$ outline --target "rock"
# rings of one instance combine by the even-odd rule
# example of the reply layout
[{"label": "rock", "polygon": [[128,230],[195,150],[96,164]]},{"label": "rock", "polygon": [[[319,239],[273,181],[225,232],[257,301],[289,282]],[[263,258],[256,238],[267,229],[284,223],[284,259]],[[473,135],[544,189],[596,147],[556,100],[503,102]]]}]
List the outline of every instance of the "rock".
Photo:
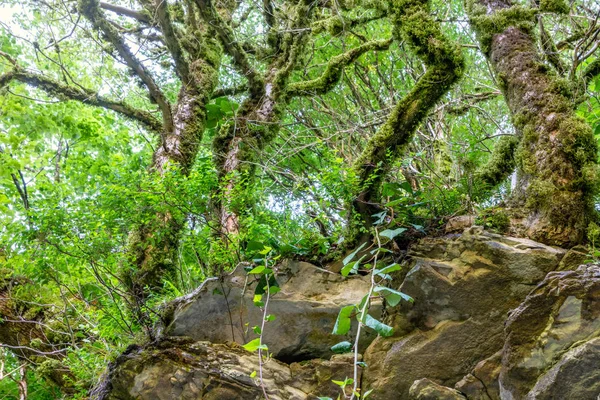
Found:
[{"label": "rock", "polygon": [[[235,400],[257,400],[263,398],[263,393],[259,383],[258,375],[252,379],[251,374],[259,370],[258,355],[249,353],[237,345],[212,344],[207,342],[196,342],[179,338],[168,338],[160,342],[142,347],[133,345],[109,367],[109,371],[102,384],[95,389],[90,398],[97,400]],[[308,364],[289,366],[272,359],[265,362],[262,369],[264,385],[269,398],[273,400],[302,400],[319,396],[337,397],[341,389],[331,382],[331,378],[343,380],[352,370],[352,360],[341,357],[331,361],[315,360]]]},{"label": "rock", "polygon": [[527,399],[536,400],[569,399],[588,400],[595,400],[599,398],[600,394],[600,338],[595,338],[569,351],[549,370],[540,377],[534,387],[527,396]]},{"label": "rock", "polygon": [[470,227],[475,223],[476,215],[463,215],[461,216],[457,216],[450,218],[446,224],[445,228],[445,232],[448,233],[457,232],[461,232]]},{"label": "rock", "polygon": [[[509,315],[506,324],[506,339],[503,350],[502,367],[499,379],[502,399],[535,399],[574,398],[579,400],[596,399],[600,392],[600,368],[598,368],[598,344],[597,339],[600,335],[600,265],[582,265],[576,271],[558,271],[549,273],[541,284],[527,296],[524,302]],[[567,397],[553,397],[552,391],[570,393]],[[596,367],[591,367],[595,359]],[[570,379],[561,382],[560,378]]]},{"label": "rock", "polygon": [[[267,313],[275,316],[275,320],[267,323],[263,335],[263,342],[267,344],[270,352],[279,360],[288,362],[331,357],[331,346],[343,340],[355,340],[351,334],[347,337],[333,336],[332,330],[341,307],[358,303],[369,290],[370,283],[367,278],[359,276],[346,278],[304,262],[288,261],[279,266],[277,278],[281,291],[270,298]],[[195,340],[216,343],[234,342],[244,344],[257,337],[252,331],[252,327],[260,324],[263,317],[262,311],[253,304],[255,282],[251,278],[247,284],[245,270],[240,266],[222,281],[216,280],[207,281],[195,294],[175,301],[171,306],[173,315],[167,319],[168,324],[164,330],[165,335],[190,337]],[[374,332],[363,332],[359,346],[361,353],[375,337]],[[371,314],[377,318],[381,312],[381,303],[374,303]],[[356,332],[355,326],[350,332]]]},{"label": "rock", "polygon": [[407,398],[409,389],[414,381],[423,378],[429,378],[451,388],[466,375],[482,360],[490,357],[502,349],[504,341],[504,320],[509,310],[518,306],[532,288],[549,272],[557,268],[566,251],[548,246],[526,239],[507,237],[486,232],[480,227],[473,226],[458,236],[422,240],[411,249],[412,267],[398,289],[414,298],[414,305],[403,305],[385,310],[390,314],[388,320],[398,331],[396,337],[375,339],[365,354],[365,361],[369,367],[364,371],[363,390],[374,389],[371,399],[376,400]]},{"label": "rock", "polygon": [[470,400],[500,400],[500,396],[498,380],[501,368],[502,351],[499,351],[492,356],[478,363],[470,374],[467,375],[455,385],[455,388],[465,395]]},{"label": "rock", "polygon": [[426,378],[415,381],[410,388],[409,395],[411,400],[464,400],[467,398],[456,390],[438,384]]}]

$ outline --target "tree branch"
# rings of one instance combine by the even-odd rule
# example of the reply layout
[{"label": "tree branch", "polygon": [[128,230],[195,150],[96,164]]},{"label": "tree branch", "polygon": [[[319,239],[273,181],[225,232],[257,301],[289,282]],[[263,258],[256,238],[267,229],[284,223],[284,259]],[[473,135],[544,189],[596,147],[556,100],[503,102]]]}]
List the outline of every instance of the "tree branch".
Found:
[{"label": "tree branch", "polygon": [[588,65],[583,72],[583,76],[587,84],[592,81],[595,77],[600,75],[600,58],[598,58]]},{"label": "tree branch", "polygon": [[247,85],[243,84],[240,84],[235,86],[217,89],[213,92],[212,96],[213,100],[215,98],[240,94],[246,92],[248,89]]},{"label": "tree branch", "polygon": [[134,56],[124,39],[105,17],[100,9],[98,0],[81,0],[79,5],[80,11],[93,25],[96,28],[103,32],[107,39],[115,48],[121,57],[125,62],[136,74],[148,88],[151,98],[157,103],[162,113],[164,130],[168,132],[172,131],[173,125],[173,120],[171,107],[166,98],[154,80],[145,66],[138,60]]},{"label": "tree branch", "polygon": [[325,70],[321,76],[312,80],[294,83],[290,84],[287,92],[290,97],[299,96],[305,96],[320,95],[326,93],[335,87],[342,75],[344,68],[358,59],[363,54],[371,50],[387,50],[392,43],[392,39],[386,40],[379,40],[368,42],[347,52],[332,58],[327,65]]},{"label": "tree branch", "polygon": [[123,102],[119,102],[108,99],[91,90],[67,85],[42,75],[18,69],[0,76],[0,87],[7,85],[10,81],[15,80],[29,85],[44,91],[48,94],[60,98],[79,101],[88,105],[100,107],[114,111],[127,117],[136,120],[140,122],[150,129],[159,132],[162,130],[162,123],[149,113],[132,107]]},{"label": "tree branch", "polygon": [[99,5],[102,9],[116,13],[116,14],[132,18],[142,23],[150,25],[152,24],[152,20],[150,16],[143,12],[133,10],[123,7],[115,5],[110,4],[105,2],[99,2]]},{"label": "tree branch", "polygon": [[217,12],[211,0],[195,0],[199,10],[200,14],[204,20],[214,28],[224,48],[225,52],[231,56],[236,67],[242,75],[246,77],[248,81],[248,87],[252,96],[257,98],[261,96],[264,91],[264,83],[262,78],[258,72],[254,69],[249,60],[247,54],[244,50],[241,44],[237,41],[231,28],[221,17]]},{"label": "tree branch", "polygon": [[156,16],[161,30],[164,36],[164,41],[172,56],[175,63],[175,69],[185,85],[189,82],[189,67],[180,43],[175,33],[168,7],[167,0],[155,0]]}]

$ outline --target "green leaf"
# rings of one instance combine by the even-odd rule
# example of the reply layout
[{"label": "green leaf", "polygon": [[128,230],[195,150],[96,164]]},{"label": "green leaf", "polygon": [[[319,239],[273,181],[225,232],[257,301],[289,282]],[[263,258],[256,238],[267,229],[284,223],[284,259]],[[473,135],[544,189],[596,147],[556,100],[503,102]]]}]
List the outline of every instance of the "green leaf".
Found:
[{"label": "green leaf", "polygon": [[249,274],[259,274],[263,273],[263,271],[267,268],[264,266],[258,266],[252,269],[252,270],[247,273]]},{"label": "green leaf", "polygon": [[339,313],[335,324],[333,330],[332,334],[337,335],[345,335],[350,330],[351,326],[351,317],[355,309],[355,305],[350,305],[342,308]]},{"label": "green leaf", "polygon": [[252,328],[254,333],[258,335],[260,335],[262,332],[261,328],[259,326],[255,326]]},{"label": "green leaf", "polygon": [[375,269],[374,274],[382,278],[387,280],[391,280],[393,278],[388,274],[395,271],[401,270],[401,266],[397,264],[394,263],[380,270],[376,270]]},{"label": "green leaf", "polygon": [[414,302],[414,299],[410,296],[403,293],[387,287],[379,286],[374,289],[374,293],[379,293],[383,297],[384,297],[386,301],[389,305],[393,307],[400,303],[401,299],[410,302]]},{"label": "green leaf", "polygon": [[346,277],[350,274],[356,274],[358,271],[361,262],[366,256],[367,255],[363,255],[359,260],[353,263],[348,263],[348,264],[344,266],[340,272],[342,276]]},{"label": "green leaf", "polygon": [[331,347],[331,349],[334,353],[338,354],[347,353],[351,351],[353,346],[351,342],[345,341],[343,341],[338,343]]},{"label": "green leaf", "polygon": [[379,233],[381,234],[378,235],[383,236],[389,238],[390,240],[394,238],[407,230],[406,228],[401,228],[403,227],[392,230],[388,229],[387,229]]},{"label": "green leaf", "polygon": [[255,378],[257,375],[257,371],[253,371],[250,375],[251,378]]},{"label": "green leaf", "polygon": [[374,330],[381,336],[385,337],[389,337],[394,333],[393,328],[383,323],[378,320],[367,314],[365,320],[365,325]]},{"label": "green leaf", "polygon": [[250,352],[255,352],[260,346],[260,338],[256,338],[249,342],[244,345],[243,344],[243,348]]},{"label": "green leaf", "polygon": [[366,247],[366,243],[364,243],[362,244],[350,254],[346,257],[345,257],[343,261],[343,265],[346,266],[356,255],[365,245]]},{"label": "green leaf", "polygon": [[277,318],[273,315],[270,314],[265,317],[265,321],[273,321]]}]

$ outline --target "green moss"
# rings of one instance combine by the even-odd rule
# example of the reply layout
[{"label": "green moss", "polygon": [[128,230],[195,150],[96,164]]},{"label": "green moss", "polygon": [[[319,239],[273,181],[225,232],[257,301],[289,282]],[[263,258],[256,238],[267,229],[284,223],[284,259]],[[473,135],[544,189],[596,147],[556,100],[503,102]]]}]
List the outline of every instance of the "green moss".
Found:
[{"label": "green moss", "polygon": [[501,233],[505,233],[509,230],[511,223],[509,216],[500,208],[491,208],[483,211],[476,219],[475,223],[490,229],[497,231]]},{"label": "green moss", "polygon": [[569,14],[569,6],[565,0],[540,0],[540,6],[539,4],[540,11],[547,12],[562,14]]},{"label": "green moss", "polygon": [[545,208],[551,202],[557,200],[552,196],[556,194],[557,190],[556,186],[549,180],[533,179],[527,189],[527,196],[526,207],[532,209]]},{"label": "green moss", "polygon": [[519,29],[528,34],[532,33],[535,26],[535,18],[537,10],[519,5],[497,11],[490,15],[487,14],[487,10],[483,7],[476,3],[476,0],[467,0],[467,9],[472,26],[475,28],[476,34],[481,46],[481,50],[486,54],[489,54],[491,47],[491,43],[494,35],[502,33],[509,27],[514,27]]},{"label": "green moss", "polygon": [[508,177],[508,176],[515,168],[515,151],[519,142],[518,138],[515,136],[503,136],[495,144],[492,155],[488,161],[476,174],[476,178],[486,184],[493,187],[499,184]]}]

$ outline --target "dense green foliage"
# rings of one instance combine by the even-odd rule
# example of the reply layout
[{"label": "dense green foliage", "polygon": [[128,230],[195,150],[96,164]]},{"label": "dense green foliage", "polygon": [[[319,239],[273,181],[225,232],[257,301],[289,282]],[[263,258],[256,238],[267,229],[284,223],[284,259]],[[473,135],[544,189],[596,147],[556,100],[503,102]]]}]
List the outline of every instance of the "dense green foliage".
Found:
[{"label": "dense green foliage", "polygon": [[[482,224],[503,232],[508,229],[509,219],[494,208],[510,195],[517,134],[501,92],[503,86],[485,58],[492,37],[476,39],[462,3],[433,1],[427,10],[419,1],[364,2],[317,7],[307,24],[313,31],[293,44],[303,49],[289,74],[275,117],[263,125],[260,137],[239,150],[253,153],[242,170],[224,173],[219,165],[221,143],[236,127],[238,114],[247,109],[252,90],[233,90],[248,83],[250,77],[239,71],[240,60],[225,51],[218,73],[218,92],[203,109],[205,119],[191,168],[184,172],[172,162],[159,174],[153,172],[153,158],[159,147],[160,110],[137,74],[125,65],[97,27],[85,24],[75,2],[3,1],[0,10],[0,313],[0,399],[19,399],[19,381],[26,380],[30,399],[84,398],[109,362],[130,343],[143,340],[151,324],[160,318],[160,305],[197,287],[206,277],[229,271],[241,261],[254,261],[268,246],[270,257],[296,257],[322,266],[342,254],[349,227],[365,222],[349,207],[366,184],[378,181],[372,199],[380,212],[373,217],[378,230],[401,228],[385,245],[395,251],[404,250],[412,239],[441,230],[448,217],[482,212]],[[527,8],[527,29],[537,33],[542,20],[565,67],[561,80],[568,88],[579,115],[600,137],[600,75],[597,70],[600,40],[596,1],[578,0],[562,15]],[[134,268],[129,247],[138,228],[151,232],[139,252],[161,243],[160,215],[182,222],[171,270],[159,280],[163,286],[144,299],[145,318],[138,318],[122,272]],[[171,53],[178,54],[156,39],[159,28],[139,29],[139,21],[124,14],[109,14],[115,29],[124,35],[169,102],[176,103],[181,86]],[[449,89],[450,83],[414,125],[414,135],[389,149],[389,117],[415,88],[438,85],[435,67],[464,71],[461,80]],[[266,72],[269,42],[284,40],[266,27],[271,24],[255,3],[242,1],[232,16],[235,38],[251,54],[250,63],[260,73]],[[28,343],[25,357],[7,338],[11,318],[38,321],[43,327],[40,337]],[[33,84],[25,78],[4,79],[17,65],[24,71],[43,74],[59,84],[76,88],[70,95],[52,85]],[[240,230],[225,235],[214,210],[223,203],[240,214]],[[376,135],[385,137],[367,177],[359,167]],[[167,3],[177,32],[183,28],[184,11],[193,2],[171,1]],[[395,26],[395,17],[431,22],[423,32],[416,26]],[[521,8],[511,10],[502,21],[485,20],[497,30],[508,24]],[[410,4],[414,14],[387,16],[389,10]],[[553,74],[561,74],[548,56],[539,63]],[[52,371],[58,369],[66,370],[60,391]],[[217,56],[204,46],[204,59]],[[358,309],[366,317],[365,308],[354,304],[348,312]],[[224,189],[232,179],[243,184]],[[136,18],[154,18],[141,11]],[[130,8],[129,1],[113,3]],[[597,225],[592,223],[597,247]],[[134,115],[123,106],[142,112]],[[20,365],[28,366],[22,377]],[[389,291],[383,296],[401,296]]]}]

